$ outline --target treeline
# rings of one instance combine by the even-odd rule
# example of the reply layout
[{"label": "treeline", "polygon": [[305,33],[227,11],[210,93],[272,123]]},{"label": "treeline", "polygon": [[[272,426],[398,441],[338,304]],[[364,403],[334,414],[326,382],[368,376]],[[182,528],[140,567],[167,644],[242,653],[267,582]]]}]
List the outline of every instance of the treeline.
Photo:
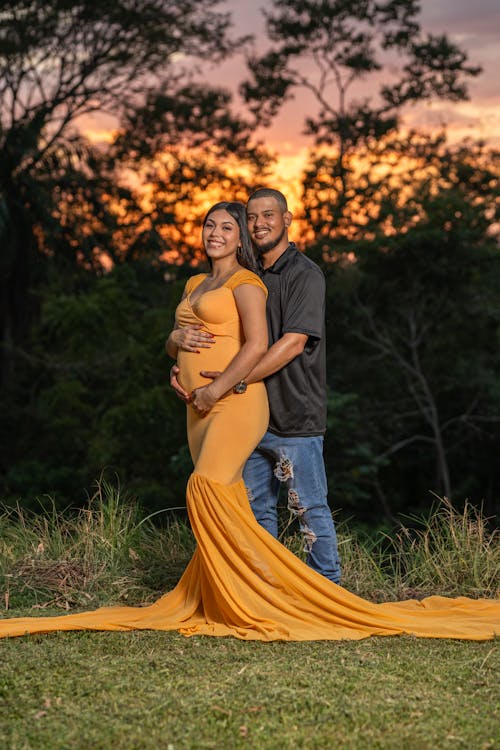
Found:
[{"label": "treeline", "polygon": [[[470,216],[463,211],[446,232],[442,224],[451,213],[458,215],[458,190],[434,196],[425,219],[391,242],[381,237],[360,247],[356,262],[323,262],[327,283],[329,422],[325,451],[333,507],[360,520],[379,522],[432,505],[434,491],[460,503],[467,498],[493,513],[500,494],[499,438],[500,426],[500,255],[494,242],[474,231]],[[76,268],[69,274],[57,274],[40,292],[40,316],[27,342],[16,354],[18,376],[2,393],[2,497],[37,508],[43,494],[52,496],[59,507],[80,502],[104,468],[135,494],[148,512],[183,506],[185,485],[191,466],[185,435],[185,407],[173,394],[168,383],[170,363],[163,348],[186,277],[195,270],[187,264],[166,277],[164,269],[143,261],[121,263],[100,278]]]},{"label": "treeline", "polygon": [[[500,216],[498,153],[480,143],[449,144],[443,134],[428,136],[402,129],[404,107],[430,100],[458,101],[467,98],[467,83],[481,72],[445,34],[424,34],[414,0],[371,0],[355,4],[293,0],[270,3],[265,20],[270,52],[254,55],[249,37],[234,37],[230,14],[217,9],[214,0],[118,0],[108,8],[91,0],[16,0],[0,12],[0,358],[1,410],[0,493],[5,500],[33,506],[49,493],[58,505],[78,504],[101,471],[114,472],[149,511],[181,506],[190,462],[185,442],[184,408],[168,388],[169,365],[163,347],[185,279],[200,259],[199,222],[208,205],[226,196],[244,201],[253,187],[269,184],[288,190],[269,176],[274,157],[257,137],[289,100],[303,89],[317,101],[302,123],[310,139],[309,157],[300,186],[302,206],[294,237],[323,268],[327,279],[329,428],[325,447],[333,507],[371,522],[430,505],[432,492],[484,504],[491,514],[499,497],[500,369],[499,236]],[[245,103],[236,112],[231,93],[218,85],[218,64],[244,53],[248,68],[239,88]],[[95,112],[114,116],[104,139],[90,137]]]}]

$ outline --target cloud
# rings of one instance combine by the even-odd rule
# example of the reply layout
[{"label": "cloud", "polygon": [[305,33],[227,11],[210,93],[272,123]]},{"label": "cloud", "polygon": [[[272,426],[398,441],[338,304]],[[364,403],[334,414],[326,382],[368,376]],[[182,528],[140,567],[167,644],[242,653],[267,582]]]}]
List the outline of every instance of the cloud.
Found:
[{"label": "cloud", "polygon": [[476,0],[472,2],[468,0],[422,0],[422,19],[425,29],[438,33],[444,31],[449,34],[464,34],[471,36],[493,35],[492,30],[500,29],[500,7],[497,0]]}]

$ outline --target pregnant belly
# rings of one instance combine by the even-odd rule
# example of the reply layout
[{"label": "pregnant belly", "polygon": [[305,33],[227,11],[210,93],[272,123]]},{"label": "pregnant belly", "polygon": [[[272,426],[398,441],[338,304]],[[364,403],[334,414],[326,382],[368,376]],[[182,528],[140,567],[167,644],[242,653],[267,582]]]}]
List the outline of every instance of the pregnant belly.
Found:
[{"label": "pregnant belly", "polygon": [[217,337],[217,342],[209,349],[201,349],[199,353],[179,351],[177,361],[180,371],[178,378],[179,382],[184,389],[189,393],[195,388],[209,384],[211,381],[199,375],[201,370],[216,371],[221,371],[225,369],[239,350],[239,344],[232,339],[226,340]]}]

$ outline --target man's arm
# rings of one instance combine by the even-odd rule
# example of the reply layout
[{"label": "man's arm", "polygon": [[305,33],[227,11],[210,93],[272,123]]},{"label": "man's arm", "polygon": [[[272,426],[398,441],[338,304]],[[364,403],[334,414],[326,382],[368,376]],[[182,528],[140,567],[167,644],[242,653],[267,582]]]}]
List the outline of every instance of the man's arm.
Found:
[{"label": "man's arm", "polygon": [[[280,370],[303,352],[310,336],[317,338],[321,337],[324,312],[325,281],[320,269],[308,269],[307,273],[302,273],[294,279],[288,290],[285,307],[283,314],[283,328],[292,330],[287,331],[271,346],[245,379],[248,384],[260,381]],[[213,372],[201,371],[201,375],[208,378],[214,378],[218,374]],[[310,333],[300,333],[305,330]]]},{"label": "man's arm", "polygon": [[[244,380],[248,383],[258,382],[280,370],[296,357],[302,353],[308,340],[308,335],[294,332],[286,333],[271,346]],[[199,373],[204,377],[212,379],[216,378],[220,373],[216,371],[202,371]]]},{"label": "man's arm", "polygon": [[296,357],[302,353],[309,337],[305,334],[291,332],[286,333],[271,346],[246,378],[246,383],[252,383],[260,381],[280,370],[284,367]]}]

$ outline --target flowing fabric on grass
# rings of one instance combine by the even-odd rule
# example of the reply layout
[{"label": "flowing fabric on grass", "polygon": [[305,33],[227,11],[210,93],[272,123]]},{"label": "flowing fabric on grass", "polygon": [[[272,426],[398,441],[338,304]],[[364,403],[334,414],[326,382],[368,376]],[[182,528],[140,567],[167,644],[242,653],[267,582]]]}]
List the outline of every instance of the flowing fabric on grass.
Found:
[{"label": "flowing fabric on grass", "polygon": [[[500,633],[500,601],[432,596],[423,600],[376,604],[356,596],[311,570],[255,521],[241,475],[244,462],[267,428],[268,410],[264,384],[258,383],[249,387],[245,394],[232,394],[222,399],[207,417],[200,418],[188,407],[188,436],[195,469],[189,480],[186,495],[190,522],[197,541],[197,548],[180,581],[174,589],[148,607],[112,607],[56,617],[3,619],[0,623],[0,637],[65,630],[176,630],[185,635],[233,636],[245,640],[356,640],[376,635],[411,634],[418,637],[487,640]],[[204,294],[191,306],[190,295],[204,276],[195,277],[188,282],[186,299],[178,306],[177,318],[180,325],[201,321],[218,337],[215,346],[199,355],[184,352],[179,359],[183,386],[189,391],[203,382],[198,374],[201,369],[223,369],[239,349],[241,342],[239,319],[231,289],[239,283],[262,284],[251,272],[241,271],[231,278],[224,287]]]}]

